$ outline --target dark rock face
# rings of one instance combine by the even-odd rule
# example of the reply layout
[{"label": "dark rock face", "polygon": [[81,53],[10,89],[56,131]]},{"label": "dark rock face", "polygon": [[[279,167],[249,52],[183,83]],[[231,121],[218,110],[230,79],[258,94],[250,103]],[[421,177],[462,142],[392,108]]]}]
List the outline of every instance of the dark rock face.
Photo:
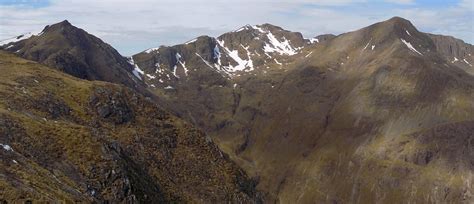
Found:
[{"label": "dark rock face", "polygon": [[46,59],[43,64],[49,65],[48,66],[57,68],[59,70],[69,74],[76,77],[83,79],[89,79],[91,80],[96,78],[97,77],[92,77],[96,75],[93,70],[88,69],[87,65],[80,61],[74,56],[66,52],[60,52],[55,54],[54,54]]},{"label": "dark rock face", "polygon": [[447,62],[448,64],[452,64],[457,66],[461,68],[472,75],[474,75],[474,46],[470,44],[466,43],[461,40],[448,36],[430,34],[426,34],[431,38],[435,44],[437,50]]},{"label": "dark rock face", "polygon": [[24,58],[36,61],[76,77],[89,80],[99,80],[121,84],[146,94],[144,84],[132,75],[133,66],[129,64],[126,58],[122,56],[112,47],[98,38],[81,29],[74,27],[67,20],[59,23],[45,27],[41,34],[33,36],[27,39],[4,45],[1,48],[15,53]]},{"label": "dark rock face", "polygon": [[96,89],[90,100],[89,104],[95,111],[99,116],[101,118],[110,120],[116,124],[122,124],[130,121],[134,119],[133,112],[125,100],[126,100],[126,96],[122,93],[112,92],[106,89]]},{"label": "dark rock face", "polygon": [[62,117],[66,117],[70,116],[71,108],[67,106],[64,101],[55,97],[52,93],[48,93],[36,101],[33,102],[33,107],[38,110],[45,112],[51,117],[49,118],[56,119]]}]

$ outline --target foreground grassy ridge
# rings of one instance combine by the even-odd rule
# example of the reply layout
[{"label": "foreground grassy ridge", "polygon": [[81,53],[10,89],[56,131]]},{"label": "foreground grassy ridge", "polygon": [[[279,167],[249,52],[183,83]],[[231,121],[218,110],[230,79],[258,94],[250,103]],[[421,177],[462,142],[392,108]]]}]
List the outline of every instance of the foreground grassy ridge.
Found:
[{"label": "foreground grassy ridge", "polygon": [[254,202],[258,200],[253,181],[223,155],[214,144],[201,133],[186,123],[162,110],[149,100],[124,87],[107,83],[79,80],[35,63],[4,53],[0,53],[0,69],[3,74],[0,77],[0,144],[9,145],[13,150],[0,149],[0,198],[9,201],[47,201],[88,202],[102,200],[118,201],[207,202]]}]

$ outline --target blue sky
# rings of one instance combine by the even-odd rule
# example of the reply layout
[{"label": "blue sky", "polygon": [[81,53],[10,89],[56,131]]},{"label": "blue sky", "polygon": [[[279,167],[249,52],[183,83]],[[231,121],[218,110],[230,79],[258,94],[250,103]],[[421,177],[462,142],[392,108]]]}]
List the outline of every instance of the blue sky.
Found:
[{"label": "blue sky", "polygon": [[160,45],[172,45],[185,42],[200,35],[216,36],[235,29],[247,24],[256,24],[271,23],[293,31],[302,32],[305,37],[311,37],[321,34],[331,33],[338,34],[358,29],[380,21],[386,20],[394,16],[400,16],[409,20],[421,31],[454,36],[472,44],[474,43],[474,0],[318,0],[153,0],[16,0],[0,0],[0,39],[4,39],[24,33],[33,31],[38,32],[46,25],[52,24],[67,19],[73,24],[99,37],[116,48],[124,55],[130,55],[152,47],[156,47]]},{"label": "blue sky", "polygon": [[50,5],[50,1],[48,0],[0,0],[0,5],[9,6],[19,6],[37,8],[45,7]]}]

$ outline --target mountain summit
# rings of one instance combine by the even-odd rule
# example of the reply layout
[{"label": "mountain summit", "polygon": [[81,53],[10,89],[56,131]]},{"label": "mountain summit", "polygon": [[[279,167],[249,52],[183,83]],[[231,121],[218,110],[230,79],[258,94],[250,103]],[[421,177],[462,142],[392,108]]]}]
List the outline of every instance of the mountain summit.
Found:
[{"label": "mountain summit", "polygon": [[99,80],[122,84],[132,88],[140,88],[141,82],[134,79],[131,73],[133,69],[132,65],[128,63],[127,59],[119,54],[115,49],[95,36],[91,35],[85,31],[74,26],[66,20],[59,23],[47,26],[39,34],[35,34],[30,37],[25,39],[21,38],[16,41],[3,43],[2,48],[15,53],[24,58],[36,61],[72,75],[79,78],[91,80]]},{"label": "mountain summit", "polygon": [[[152,48],[133,55],[128,61],[107,44],[66,22],[46,27],[39,35],[24,35],[8,40],[2,48],[23,57],[35,60],[81,78],[107,81],[145,89],[154,97],[146,99],[139,93],[122,90],[110,84],[62,79],[54,87],[48,77],[30,78],[31,72],[5,75],[3,107],[5,128],[0,133],[14,136],[0,141],[7,155],[3,169],[10,171],[19,163],[24,164],[11,149],[29,148],[19,139],[32,137],[45,128],[74,127],[93,145],[104,146],[103,157],[114,156],[117,151],[122,171],[118,181],[134,181],[132,187],[140,192],[163,192],[164,201],[215,202],[322,203],[474,203],[474,71],[473,46],[451,37],[422,33],[407,19],[396,17],[357,30],[337,35],[328,34],[306,39],[300,34],[270,24],[248,25],[216,37],[201,36],[182,44]],[[109,166],[87,159],[95,168],[83,170],[81,161],[70,159],[61,164],[58,175],[71,175],[70,161],[88,180],[72,175],[72,180],[82,186],[78,199],[100,200],[110,195],[109,185],[107,177],[98,177],[96,172],[109,172]],[[75,153],[77,149],[49,142],[41,150],[61,147],[69,154],[97,158],[89,152]],[[22,61],[11,55],[4,54],[11,62],[4,59],[0,65],[12,64],[25,70],[35,63]],[[35,102],[29,93],[38,93],[42,96],[56,96],[53,101]],[[62,141],[63,137],[39,134],[43,141]],[[62,91],[72,90],[83,103],[72,103],[70,96]],[[32,68],[35,73],[44,72],[59,78],[54,70]],[[154,104],[176,116],[162,117]],[[91,195],[91,189],[101,189],[101,197]],[[45,159],[60,157],[53,150]],[[14,68],[3,66],[7,73],[16,73]],[[137,178],[150,178],[156,185]],[[100,89],[85,89],[77,83]],[[137,167],[148,169],[147,173],[137,171]],[[21,137],[25,128],[30,137]],[[234,168],[228,158],[241,167]],[[36,121],[25,124],[16,121]],[[68,139],[78,139],[70,133]],[[38,150],[32,147],[32,156]],[[203,131],[193,130],[191,125]],[[61,81],[69,82],[66,87]]]}]

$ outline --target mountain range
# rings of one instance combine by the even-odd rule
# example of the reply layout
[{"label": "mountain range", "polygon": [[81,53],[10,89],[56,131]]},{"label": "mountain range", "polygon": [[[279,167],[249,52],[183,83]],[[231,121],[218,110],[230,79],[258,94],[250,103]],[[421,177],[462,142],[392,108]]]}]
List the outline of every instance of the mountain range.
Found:
[{"label": "mountain range", "polygon": [[2,79],[0,91],[0,142],[3,148],[0,152],[0,198],[6,201],[124,202],[249,203],[474,203],[474,46],[452,37],[421,32],[408,20],[396,17],[358,30],[338,35],[326,34],[307,39],[300,33],[269,24],[247,25],[217,37],[201,36],[180,45],[151,48],[129,57],[122,56],[110,45],[65,21],[45,27],[39,34],[26,34],[0,42]]}]

